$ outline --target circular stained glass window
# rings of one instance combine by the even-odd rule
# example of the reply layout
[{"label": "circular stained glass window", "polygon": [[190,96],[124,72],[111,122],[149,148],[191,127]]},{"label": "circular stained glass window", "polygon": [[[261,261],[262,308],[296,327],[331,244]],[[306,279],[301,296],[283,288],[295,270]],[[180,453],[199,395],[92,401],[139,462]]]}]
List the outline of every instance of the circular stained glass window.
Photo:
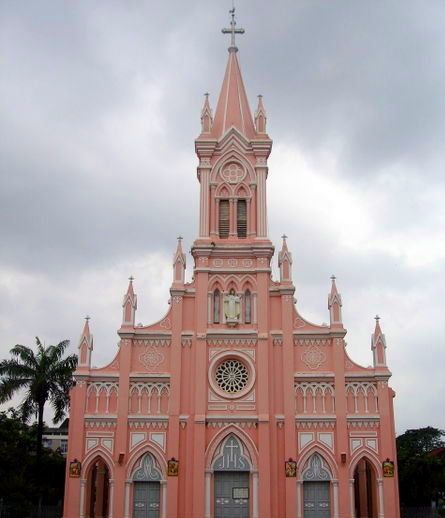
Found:
[{"label": "circular stained glass window", "polygon": [[220,389],[230,394],[234,394],[243,390],[247,385],[249,378],[249,372],[247,367],[240,361],[236,359],[229,359],[222,362],[217,368],[215,374],[216,381]]}]

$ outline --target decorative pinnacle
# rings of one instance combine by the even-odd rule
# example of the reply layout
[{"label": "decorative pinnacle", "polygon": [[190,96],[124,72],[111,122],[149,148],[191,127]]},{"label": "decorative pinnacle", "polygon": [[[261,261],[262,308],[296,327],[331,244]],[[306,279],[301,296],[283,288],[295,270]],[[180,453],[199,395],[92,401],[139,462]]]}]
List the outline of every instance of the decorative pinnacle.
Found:
[{"label": "decorative pinnacle", "polygon": [[284,234],[281,236],[283,240],[287,239],[289,237],[285,234]]},{"label": "decorative pinnacle", "polygon": [[86,322],[90,322],[88,321],[92,318],[88,315],[86,315],[85,318]]},{"label": "decorative pinnacle", "polygon": [[134,278],[135,279],[132,275],[127,279],[131,282],[133,282]]},{"label": "decorative pinnacle", "polygon": [[334,275],[335,274],[331,275],[330,279],[334,282],[336,280],[336,276]]},{"label": "decorative pinnacle", "polygon": [[183,238],[180,234],[177,238],[178,241],[182,241],[183,239]]},{"label": "decorative pinnacle", "polygon": [[380,318],[381,317],[377,314],[374,318],[375,318],[376,322],[379,322]]},{"label": "decorative pinnacle", "polygon": [[231,43],[229,48],[228,49],[230,53],[232,51],[237,52],[238,50],[235,43],[235,34],[244,34],[245,30],[242,28],[236,28],[235,13],[235,7],[233,6],[231,10],[228,12],[232,15],[231,16],[230,28],[223,28],[222,31],[223,34],[231,34]]}]

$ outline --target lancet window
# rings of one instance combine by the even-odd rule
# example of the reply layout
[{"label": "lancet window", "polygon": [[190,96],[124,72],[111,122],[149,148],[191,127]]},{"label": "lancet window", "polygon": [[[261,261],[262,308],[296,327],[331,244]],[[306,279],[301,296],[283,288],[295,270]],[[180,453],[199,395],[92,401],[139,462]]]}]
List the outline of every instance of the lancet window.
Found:
[{"label": "lancet window", "polygon": [[252,311],[252,296],[250,291],[249,289],[245,291],[244,298],[244,321],[246,324],[250,324],[252,320],[252,315],[251,317]]},{"label": "lancet window", "polygon": [[221,302],[221,295],[219,289],[214,290],[213,299],[213,323],[220,323]]},{"label": "lancet window", "polygon": [[228,238],[230,230],[230,209],[229,200],[225,199],[221,199],[219,203],[219,238]]},{"label": "lancet window", "polygon": [[245,199],[239,199],[237,202],[237,234],[238,238],[247,238],[247,205]]}]

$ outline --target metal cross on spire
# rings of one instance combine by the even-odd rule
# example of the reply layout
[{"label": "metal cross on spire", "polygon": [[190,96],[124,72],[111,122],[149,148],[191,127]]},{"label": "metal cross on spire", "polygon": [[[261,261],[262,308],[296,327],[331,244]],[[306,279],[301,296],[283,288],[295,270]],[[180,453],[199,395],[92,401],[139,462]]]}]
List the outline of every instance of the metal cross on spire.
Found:
[{"label": "metal cross on spire", "polygon": [[223,28],[222,31],[223,34],[231,34],[231,43],[229,49],[228,47],[229,52],[232,51],[237,52],[238,50],[235,43],[235,35],[238,34],[244,34],[245,30],[242,28],[236,28],[235,13],[235,7],[233,6],[231,10],[228,12],[232,15],[231,16],[230,28]]}]

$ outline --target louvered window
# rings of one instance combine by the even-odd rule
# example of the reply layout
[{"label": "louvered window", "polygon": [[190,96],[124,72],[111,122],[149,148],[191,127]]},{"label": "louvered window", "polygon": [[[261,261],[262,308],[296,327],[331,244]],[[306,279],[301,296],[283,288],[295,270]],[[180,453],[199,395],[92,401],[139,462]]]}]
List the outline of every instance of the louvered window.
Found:
[{"label": "louvered window", "polygon": [[220,323],[220,290],[216,289],[213,296],[213,323]]},{"label": "louvered window", "polygon": [[251,294],[250,290],[246,290],[244,298],[245,308],[245,319],[244,319],[246,324],[250,324],[251,322]]},{"label": "louvered window", "polygon": [[246,200],[238,200],[237,205],[237,234],[239,238],[246,238],[247,234],[247,213]]},{"label": "louvered window", "polygon": [[229,201],[229,200],[220,200],[219,205],[219,238],[228,238],[229,234],[230,226]]}]

